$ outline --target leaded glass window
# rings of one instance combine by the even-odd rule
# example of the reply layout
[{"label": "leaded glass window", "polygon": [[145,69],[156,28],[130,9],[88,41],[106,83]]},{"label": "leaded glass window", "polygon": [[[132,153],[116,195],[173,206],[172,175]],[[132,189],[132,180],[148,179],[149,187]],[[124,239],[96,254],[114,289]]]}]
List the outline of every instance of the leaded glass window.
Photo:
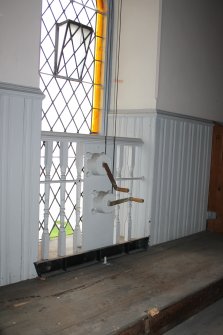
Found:
[{"label": "leaded glass window", "polygon": [[87,134],[91,132],[92,128],[92,114],[96,115],[101,113],[103,93],[104,52],[106,37],[105,19],[107,15],[105,1],[101,0],[42,0],[42,19],[41,36],[40,59],[40,87],[45,96],[42,107],[42,130],[60,132],[83,133]]},{"label": "leaded glass window", "polygon": [[[42,130],[46,131],[88,134],[94,132],[98,132],[102,109],[104,90],[104,80],[105,48],[107,25],[107,0],[42,0],[42,15],[40,57],[40,87],[45,96],[42,106]],[[49,206],[49,230],[51,239],[57,237],[60,223],[60,199],[60,164],[59,160],[60,142],[53,142],[53,162],[51,170],[51,177],[52,183],[50,187]],[[75,226],[76,200],[76,182],[70,182],[66,184],[65,197],[65,224],[72,232]],[[40,239],[43,230],[45,194],[44,187],[44,180],[47,172],[44,167],[45,144],[43,140],[41,148],[40,177],[41,179],[39,204],[40,208],[39,229]],[[76,179],[75,161],[76,157],[76,143],[70,142],[68,152],[68,166],[66,178],[71,181]],[[81,203],[84,197],[81,193]]]}]

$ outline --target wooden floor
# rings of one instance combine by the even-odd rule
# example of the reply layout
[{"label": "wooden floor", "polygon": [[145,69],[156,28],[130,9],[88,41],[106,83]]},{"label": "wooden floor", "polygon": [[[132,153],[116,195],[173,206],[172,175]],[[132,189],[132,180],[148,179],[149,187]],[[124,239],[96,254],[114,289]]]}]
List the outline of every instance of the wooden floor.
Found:
[{"label": "wooden floor", "polygon": [[[173,306],[214,283],[220,283],[220,296],[223,290],[221,282],[223,278],[223,236],[205,232],[162,245],[150,248],[146,251],[110,260],[108,265],[98,264],[73,270],[69,272],[50,277],[45,280],[36,279],[0,288],[0,335],[49,335],[56,334],[60,335],[113,334],[146,334],[134,327],[141,320],[145,321],[148,316],[155,317],[169,306]],[[147,330],[147,334],[157,333]],[[143,323],[146,329],[146,322]]]}]

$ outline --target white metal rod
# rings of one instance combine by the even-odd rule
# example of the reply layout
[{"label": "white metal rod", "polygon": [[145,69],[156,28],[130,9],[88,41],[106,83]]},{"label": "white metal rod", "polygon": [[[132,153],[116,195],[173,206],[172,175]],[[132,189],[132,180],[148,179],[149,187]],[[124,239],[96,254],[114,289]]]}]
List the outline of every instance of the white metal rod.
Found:
[{"label": "white metal rod", "polygon": [[45,181],[47,180],[41,181],[40,180],[40,184],[44,184],[48,183],[52,184],[57,183],[61,183],[59,184],[64,183],[76,183],[80,181],[82,182],[85,180],[83,179],[75,179],[73,180],[51,180]]},{"label": "white metal rod", "polygon": [[[48,180],[48,181],[46,180],[40,181],[40,184],[44,184],[49,183],[51,184],[56,183],[73,183],[82,182],[85,180],[83,179],[75,179],[73,180],[64,180],[66,181],[58,180]],[[124,181],[135,180],[140,180],[138,181],[142,180],[142,181],[146,178],[142,176],[143,177],[132,177],[134,178],[128,177],[115,177],[116,180]]]}]

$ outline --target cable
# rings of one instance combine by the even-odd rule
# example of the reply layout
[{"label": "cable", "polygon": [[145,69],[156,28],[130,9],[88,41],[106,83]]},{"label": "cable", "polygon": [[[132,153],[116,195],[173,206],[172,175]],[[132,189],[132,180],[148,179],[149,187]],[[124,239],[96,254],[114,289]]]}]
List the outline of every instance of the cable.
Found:
[{"label": "cable", "polygon": [[113,160],[112,169],[114,174],[115,164],[116,142],[117,126],[118,103],[119,84],[118,81],[119,76],[120,58],[120,43],[121,39],[122,15],[122,0],[120,0],[119,5],[119,9],[118,14],[119,12],[118,21],[117,38],[116,42],[117,44],[116,55],[116,59],[115,78],[115,85],[114,104],[115,107],[113,119],[114,130],[113,151]]}]

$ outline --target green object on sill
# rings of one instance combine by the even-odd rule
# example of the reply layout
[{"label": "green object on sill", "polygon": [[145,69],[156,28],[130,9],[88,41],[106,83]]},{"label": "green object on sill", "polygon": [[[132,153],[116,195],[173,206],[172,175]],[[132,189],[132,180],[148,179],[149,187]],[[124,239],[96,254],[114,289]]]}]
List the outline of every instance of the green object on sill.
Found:
[{"label": "green object on sill", "polygon": [[[50,233],[50,238],[51,240],[55,238],[58,238],[59,232],[60,221],[57,221],[55,226],[53,228]],[[73,230],[70,223],[69,222],[65,222],[64,225],[65,225],[65,229],[66,235],[71,235],[73,234]]]}]

